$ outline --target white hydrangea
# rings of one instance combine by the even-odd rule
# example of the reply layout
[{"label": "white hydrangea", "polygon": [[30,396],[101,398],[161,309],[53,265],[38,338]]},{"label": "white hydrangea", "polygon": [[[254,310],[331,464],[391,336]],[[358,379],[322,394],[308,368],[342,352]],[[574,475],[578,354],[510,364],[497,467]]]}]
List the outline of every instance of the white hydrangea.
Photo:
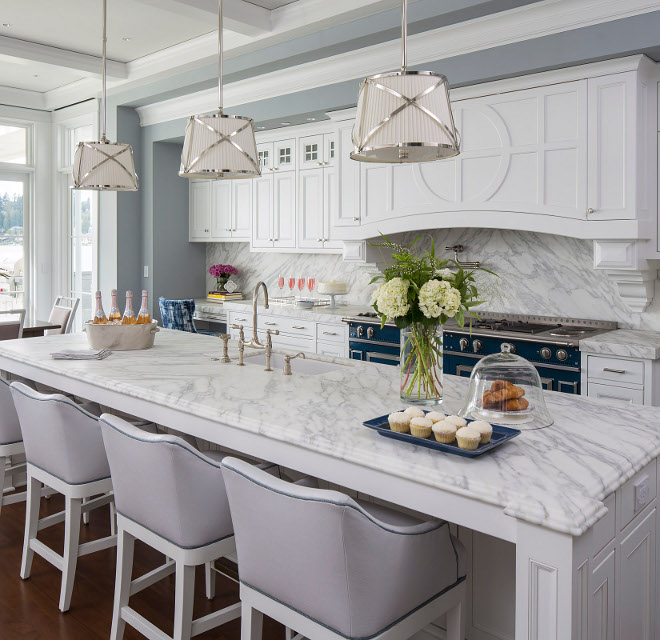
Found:
[{"label": "white hydrangea", "polygon": [[373,300],[376,304],[379,312],[390,318],[395,318],[404,316],[408,313],[410,306],[407,296],[410,284],[408,280],[397,277],[380,285],[373,293]]},{"label": "white hydrangea", "polygon": [[455,275],[449,268],[442,268],[444,269],[437,270],[435,274],[435,275],[438,279],[445,280],[453,279]]},{"label": "white hydrangea", "polygon": [[461,301],[461,297],[460,292],[449,283],[443,280],[434,279],[427,282],[420,288],[419,297],[419,307],[423,314],[428,318],[437,318],[443,314],[449,317],[454,317],[460,307]]}]

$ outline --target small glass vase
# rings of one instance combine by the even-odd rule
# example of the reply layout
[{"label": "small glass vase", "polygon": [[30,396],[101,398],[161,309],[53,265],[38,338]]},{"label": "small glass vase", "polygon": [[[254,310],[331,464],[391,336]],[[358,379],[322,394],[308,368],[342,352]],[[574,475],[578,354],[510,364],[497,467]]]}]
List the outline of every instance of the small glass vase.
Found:
[{"label": "small glass vase", "polygon": [[218,292],[225,293],[226,291],[225,287],[230,278],[228,275],[226,276],[217,277],[216,291]]},{"label": "small glass vase", "polygon": [[400,384],[400,397],[406,404],[441,404],[443,396],[442,324],[424,325],[420,323],[414,323],[401,331]]}]

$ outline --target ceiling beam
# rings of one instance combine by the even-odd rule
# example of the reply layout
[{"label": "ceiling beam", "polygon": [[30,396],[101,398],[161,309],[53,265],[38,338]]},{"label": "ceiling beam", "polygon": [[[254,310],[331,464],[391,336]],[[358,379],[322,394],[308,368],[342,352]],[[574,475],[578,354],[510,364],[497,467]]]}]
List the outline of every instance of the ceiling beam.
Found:
[{"label": "ceiling beam", "polygon": [[[227,29],[245,36],[253,37],[262,35],[271,31],[272,26],[271,19],[271,11],[243,0],[224,0],[223,7],[223,14],[224,24]],[[216,23],[209,19],[215,16],[217,21],[218,7],[218,0],[138,0],[139,2],[181,15],[195,16],[212,24]]]},{"label": "ceiling beam", "polygon": [[[6,36],[0,36],[0,54],[15,58],[37,62],[74,70],[87,77],[101,77],[102,61],[100,57],[90,55],[19,39]],[[107,73],[109,77],[125,80],[128,76],[127,64],[108,60],[107,65]]]}]

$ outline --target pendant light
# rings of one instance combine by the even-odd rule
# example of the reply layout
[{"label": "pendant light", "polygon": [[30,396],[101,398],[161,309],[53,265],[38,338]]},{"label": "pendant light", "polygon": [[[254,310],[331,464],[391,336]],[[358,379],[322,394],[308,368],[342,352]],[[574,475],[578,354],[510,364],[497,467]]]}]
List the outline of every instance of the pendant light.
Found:
[{"label": "pendant light", "polygon": [[102,77],[102,135],[99,141],[78,143],[74,154],[73,171],[73,188],[82,190],[117,191],[136,191],[138,187],[138,177],[135,171],[133,153],[130,145],[118,142],[109,142],[106,137],[106,44],[107,0],[103,0]]},{"label": "pendant light", "polygon": [[361,84],[357,108],[357,115],[352,136],[354,147],[350,157],[357,161],[384,163],[407,163],[432,161],[457,156],[460,152],[459,136],[454,124],[446,76],[428,71],[408,71],[407,66],[407,0],[403,0],[402,13],[402,70],[368,77]]},{"label": "pendant light", "polygon": [[179,175],[189,178],[227,179],[253,178],[261,175],[257,156],[253,120],[246,117],[223,114],[223,21],[222,0],[218,1],[218,41],[219,75],[218,91],[219,107],[218,111],[210,114],[190,116],[187,124]]}]

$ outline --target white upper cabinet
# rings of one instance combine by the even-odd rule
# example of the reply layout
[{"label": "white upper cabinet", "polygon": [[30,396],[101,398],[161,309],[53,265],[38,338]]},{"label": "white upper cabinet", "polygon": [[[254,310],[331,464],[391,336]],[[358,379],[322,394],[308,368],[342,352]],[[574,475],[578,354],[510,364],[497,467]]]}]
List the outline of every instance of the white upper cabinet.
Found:
[{"label": "white upper cabinet", "polygon": [[228,180],[220,180],[211,182],[211,232],[210,237],[216,239],[227,240],[231,238],[233,226],[232,203],[232,181]]},{"label": "white upper cabinet", "polygon": [[211,217],[211,182],[207,180],[190,181],[189,186],[189,240],[194,241],[202,240],[206,241],[210,237]]},{"label": "white upper cabinet", "polygon": [[337,204],[332,209],[334,217],[332,223],[332,227],[353,226],[360,225],[360,185],[361,163],[351,159],[350,154],[353,149],[352,137],[353,121],[339,123],[337,139],[337,148],[336,152],[338,169],[337,178],[338,185]]},{"label": "white upper cabinet", "polygon": [[273,206],[273,175],[253,179],[253,200],[252,223],[252,231],[251,246],[254,248],[273,248],[273,222],[272,218]]},{"label": "white upper cabinet", "polygon": [[292,249],[296,247],[296,176],[293,171],[274,175],[273,216],[273,247],[277,249]]}]

